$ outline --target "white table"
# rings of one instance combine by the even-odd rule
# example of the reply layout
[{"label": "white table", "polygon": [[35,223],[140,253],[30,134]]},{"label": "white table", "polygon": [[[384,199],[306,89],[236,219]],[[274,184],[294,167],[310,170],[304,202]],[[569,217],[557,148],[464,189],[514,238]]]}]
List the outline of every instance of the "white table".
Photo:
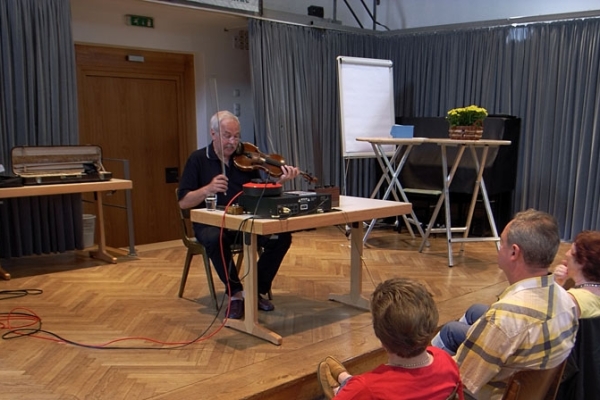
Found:
[{"label": "white table", "polygon": [[[395,165],[396,154],[404,146],[413,146],[425,143],[432,143],[439,146],[442,157],[443,191],[439,198],[426,230],[423,236],[419,251],[423,250],[431,233],[446,233],[449,267],[454,265],[452,243],[459,243],[483,241],[490,241],[495,242],[497,249],[499,245],[499,237],[490,204],[484,180],[483,174],[490,149],[512,144],[507,140],[460,140],[441,138],[417,138],[407,139],[385,138],[357,138],[358,141],[365,141],[371,143],[375,151],[376,156],[390,185],[383,198],[388,198],[391,188],[395,186],[401,194],[402,198],[406,201],[404,190],[398,179],[408,155]],[[473,159],[476,177],[466,222],[465,227],[451,227],[450,197],[449,188],[467,147]],[[481,193],[485,210],[492,233],[490,237],[468,237],[473,214],[479,193]],[[445,228],[432,228],[443,204],[445,208]],[[391,159],[387,157],[385,153],[381,151],[383,145],[397,145],[398,149]],[[447,147],[457,147],[457,153],[452,165],[449,170],[447,154]],[[463,233],[462,237],[454,238],[452,233]],[[459,251],[464,251],[464,244]]]},{"label": "white table", "polygon": [[[109,254],[106,250],[105,232],[103,214],[103,209],[102,192],[108,191],[132,189],[132,180],[112,179],[107,181],[58,184],[28,185],[17,187],[0,188],[0,199],[9,198],[55,195],[60,194],[69,194],[91,192],[95,192],[98,228],[98,247],[96,251],[91,251],[89,256],[111,263],[116,263],[116,258]],[[10,274],[0,266],[0,278],[10,280]]]},{"label": "white table", "polygon": [[195,209],[190,211],[190,216],[192,221],[244,232],[244,266],[246,273],[242,274],[244,278],[245,302],[245,316],[243,320],[228,319],[224,325],[263,339],[278,345],[282,343],[282,337],[260,325],[258,321],[257,305],[258,299],[257,272],[257,235],[267,235],[335,225],[352,224],[351,236],[350,283],[350,293],[336,294],[330,294],[329,299],[369,311],[369,300],[362,295],[362,284],[363,222],[372,218],[382,218],[409,213],[413,209],[410,203],[344,196],[340,196],[340,205],[330,212],[291,217],[286,219],[254,219],[249,215],[232,215],[226,214],[222,211],[208,211],[204,209]]}]

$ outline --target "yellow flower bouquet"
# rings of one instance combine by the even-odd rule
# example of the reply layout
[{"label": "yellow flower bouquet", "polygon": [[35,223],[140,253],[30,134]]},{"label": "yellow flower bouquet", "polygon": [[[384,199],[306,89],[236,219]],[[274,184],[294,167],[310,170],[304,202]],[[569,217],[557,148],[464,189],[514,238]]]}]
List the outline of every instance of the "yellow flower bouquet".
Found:
[{"label": "yellow flower bouquet", "polygon": [[449,110],[446,117],[451,127],[460,126],[471,126],[476,125],[481,126],[483,125],[483,121],[487,116],[488,114],[486,109],[475,105],[471,105],[467,107],[457,108]]},{"label": "yellow flower bouquet", "polygon": [[481,138],[483,134],[483,121],[487,116],[488,114],[486,109],[471,104],[470,106],[466,107],[452,109],[448,111],[446,118],[450,125],[449,132],[450,139],[465,140],[477,140]]}]

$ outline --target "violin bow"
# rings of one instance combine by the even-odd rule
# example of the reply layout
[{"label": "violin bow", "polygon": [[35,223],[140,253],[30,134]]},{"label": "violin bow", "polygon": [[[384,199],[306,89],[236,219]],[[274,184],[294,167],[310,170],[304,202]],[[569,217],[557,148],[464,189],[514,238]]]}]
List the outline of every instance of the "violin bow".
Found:
[{"label": "violin bow", "polygon": [[[216,77],[215,79],[214,77],[210,79],[213,81],[215,101],[217,110],[216,114],[218,123],[218,134],[220,138],[219,142],[221,147],[220,149],[221,157],[219,157],[221,162],[222,172],[223,175],[226,176],[226,169],[225,164],[223,158],[224,151],[224,147],[221,134],[221,123],[219,103],[217,85]],[[227,194],[225,191],[224,193],[225,197]]]}]

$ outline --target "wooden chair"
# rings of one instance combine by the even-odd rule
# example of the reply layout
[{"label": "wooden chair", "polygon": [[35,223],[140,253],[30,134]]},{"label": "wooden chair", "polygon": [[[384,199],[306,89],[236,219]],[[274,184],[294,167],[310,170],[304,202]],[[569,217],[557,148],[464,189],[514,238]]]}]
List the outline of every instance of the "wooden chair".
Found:
[{"label": "wooden chair", "polygon": [[[177,189],[175,190],[178,209],[181,221],[181,230],[182,240],[187,249],[187,252],[180,285],[178,296],[183,297],[191,262],[194,256],[198,255],[202,256],[208,283],[210,294],[216,309],[219,310],[219,306],[216,295],[210,262],[204,246],[198,242],[192,232],[192,235],[189,234],[190,228],[190,211],[187,209],[181,209],[178,204]],[[236,266],[237,270],[239,271],[243,258],[243,247],[239,244],[234,244],[231,247],[232,254],[237,255]]]},{"label": "wooden chair", "polygon": [[447,400],[459,400],[460,398],[458,391],[460,384],[461,383],[457,383],[452,392],[446,399]]},{"label": "wooden chair", "polygon": [[558,388],[566,363],[566,359],[554,368],[543,370],[523,370],[516,373],[510,378],[505,392],[501,400],[554,400],[556,396]]}]

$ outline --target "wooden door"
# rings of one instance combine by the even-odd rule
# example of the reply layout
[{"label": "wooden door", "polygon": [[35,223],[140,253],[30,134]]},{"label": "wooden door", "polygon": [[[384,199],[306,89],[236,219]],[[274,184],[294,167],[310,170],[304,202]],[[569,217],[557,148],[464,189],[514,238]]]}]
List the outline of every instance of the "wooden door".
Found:
[{"label": "wooden door", "polygon": [[[134,222],[135,244],[147,244],[180,238],[179,222],[174,193],[179,174],[190,151],[190,139],[195,135],[193,64],[191,55],[76,45],[78,79],[79,135],[81,144],[93,144],[102,146],[105,168],[119,178],[124,177],[124,163],[112,159],[129,161],[130,177],[133,182],[132,203]],[[128,244],[128,234],[124,192],[118,192],[104,198],[107,246],[125,248]],[[136,62],[127,61],[132,54]]]}]

